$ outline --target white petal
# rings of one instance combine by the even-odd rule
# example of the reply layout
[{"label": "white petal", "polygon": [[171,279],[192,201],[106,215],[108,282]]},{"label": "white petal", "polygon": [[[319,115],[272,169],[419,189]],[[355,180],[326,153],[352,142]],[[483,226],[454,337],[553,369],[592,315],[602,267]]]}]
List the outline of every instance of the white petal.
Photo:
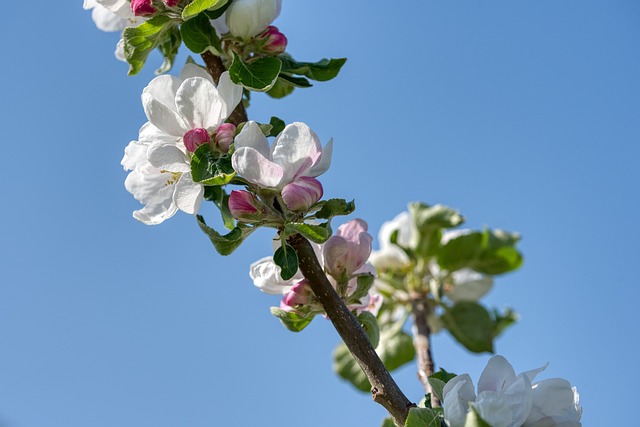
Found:
[{"label": "white petal", "polygon": [[149,145],[143,144],[137,141],[131,141],[125,149],[125,153],[121,163],[125,170],[132,170],[141,169],[150,164],[146,156]]},{"label": "white petal", "polygon": [[522,425],[514,423],[514,417],[512,412],[512,408],[504,397],[504,396],[498,393],[488,391],[479,394],[477,400],[472,405],[480,417],[492,427],[519,427]]},{"label": "white petal", "polygon": [[465,301],[477,301],[491,289],[493,282],[492,278],[481,274],[470,269],[464,269],[453,272],[452,276],[454,287],[446,293],[447,297],[454,302]]},{"label": "white petal", "polygon": [[177,112],[175,101],[176,94],[181,82],[177,77],[166,75],[162,75],[153,79],[143,91],[142,96],[143,107],[148,119],[153,125],[171,135],[180,137],[189,129],[184,121]]},{"label": "white petal", "polygon": [[250,147],[256,150],[266,158],[270,158],[270,147],[267,139],[256,122],[252,121],[248,121],[244,126],[239,134],[235,137],[234,143],[236,150],[243,147]]},{"label": "white petal", "polygon": [[181,172],[185,173],[191,171],[189,159],[183,151],[174,144],[161,143],[157,143],[149,146],[147,153],[147,157],[152,165],[157,169],[175,172]]},{"label": "white petal", "polygon": [[281,166],[272,162],[266,158],[259,152],[255,149],[251,147],[242,147],[234,152],[232,156],[232,163],[233,167],[238,173],[241,176],[250,182],[264,188],[271,188],[282,189],[281,183],[283,175],[283,170]]},{"label": "white petal", "polygon": [[99,5],[97,5],[92,11],[92,18],[97,28],[102,31],[108,32],[112,32],[121,31],[128,26],[129,23],[127,19],[124,18]]},{"label": "white petal", "polygon": [[507,388],[515,381],[516,377],[514,369],[504,357],[498,355],[492,357],[488,362],[480,377],[478,384],[478,392],[489,391],[499,391]]},{"label": "white petal", "polygon": [[189,214],[195,214],[198,212],[202,202],[204,193],[204,186],[193,181],[190,173],[183,173],[175,187],[173,199],[177,207],[181,210]]},{"label": "white petal", "polygon": [[311,166],[317,162],[322,153],[321,145],[317,136],[306,124],[300,122],[296,122],[287,126],[277,138],[272,148],[272,157],[273,162],[281,165],[284,171],[283,182],[283,186],[292,181],[299,176],[306,176]]},{"label": "white petal", "polygon": [[184,66],[179,75],[179,79],[182,81],[192,77],[201,77],[208,80],[213,84],[213,79],[209,73],[204,69],[198,65],[192,63],[188,63],[184,65]]},{"label": "white petal", "polygon": [[145,205],[145,207],[133,213],[134,218],[148,225],[153,225],[158,224],[171,217],[176,213],[177,209],[172,198],[175,183],[172,174],[151,170],[145,173],[134,169],[127,177],[125,181],[125,188],[133,195],[135,199]]},{"label": "white petal", "polygon": [[302,278],[300,271],[292,279],[285,281],[280,277],[281,269],[273,262],[273,258],[270,256],[261,259],[251,264],[250,269],[250,276],[255,286],[259,288],[262,292],[279,295],[288,292],[294,283]]},{"label": "white petal", "polygon": [[555,378],[541,381],[533,385],[532,392],[532,396],[533,404],[525,425],[535,425],[536,422],[548,417],[552,417],[558,420],[560,419],[568,421],[579,421],[581,413],[575,403],[575,394],[569,382],[563,379]]},{"label": "white petal", "polygon": [[170,135],[158,128],[153,125],[149,122],[147,122],[139,129],[138,141],[142,143],[150,144],[163,142],[168,144],[172,144],[176,145],[180,142],[181,138],[176,136]]},{"label": "white petal", "polygon": [[379,244],[381,248],[393,247],[397,246],[390,243],[390,238],[394,231],[398,230],[397,239],[397,245],[407,248],[414,248],[417,243],[418,233],[415,225],[409,213],[406,211],[399,214],[390,221],[384,222],[381,227],[378,236]]},{"label": "white petal", "polygon": [[446,384],[443,390],[443,403],[445,420],[449,427],[464,427],[466,416],[469,408],[469,402],[475,401],[476,397],[473,386],[473,382],[468,374],[463,374],[455,377]]},{"label": "white petal", "polygon": [[229,72],[224,71],[221,75],[217,88],[220,99],[222,102],[222,108],[220,112],[220,122],[221,122],[228,118],[242,99],[243,87],[234,83],[230,80]]},{"label": "white petal", "polygon": [[204,128],[211,132],[219,125],[221,124],[220,115],[222,108],[222,103],[219,97],[216,87],[208,80],[201,77],[193,77],[184,81],[178,89],[176,96],[176,104],[178,113],[184,118],[189,129],[200,128]]},{"label": "white petal", "polygon": [[326,145],[322,150],[321,157],[311,169],[307,172],[308,176],[315,177],[319,176],[325,172],[329,169],[332,157],[333,145],[333,139],[330,139]]}]

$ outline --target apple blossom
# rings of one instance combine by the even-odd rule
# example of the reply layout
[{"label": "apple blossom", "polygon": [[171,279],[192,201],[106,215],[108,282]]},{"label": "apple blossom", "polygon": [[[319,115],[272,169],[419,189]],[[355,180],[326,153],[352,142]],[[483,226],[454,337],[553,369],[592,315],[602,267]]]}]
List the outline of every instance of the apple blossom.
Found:
[{"label": "apple blossom", "polygon": [[251,264],[249,274],[255,286],[259,288],[262,292],[270,294],[286,294],[294,284],[303,278],[302,272],[298,271],[290,280],[283,280],[281,277],[281,268],[274,263],[272,255],[261,259]]},{"label": "apple blossom", "polygon": [[260,33],[274,20],[278,17],[281,7],[281,0],[234,0],[226,11],[226,23],[232,35],[247,40]]},{"label": "apple blossom", "polygon": [[243,222],[251,222],[263,216],[262,209],[259,202],[254,195],[247,191],[243,190],[233,190],[229,196],[228,207],[233,217],[237,220]]},{"label": "apple blossom", "polygon": [[[189,214],[197,213],[202,201],[204,190],[202,184],[192,181],[190,165],[190,154],[187,145],[195,144],[198,134],[201,139],[203,131],[207,133],[214,132],[233,110],[240,100],[242,92],[241,87],[233,84],[226,72],[222,74],[218,87],[215,86],[210,76],[199,67],[193,64],[186,64],[179,77],[164,75],[154,78],[144,90],[142,96],[143,106],[149,122],[141,128],[139,143],[147,145],[146,160],[134,162],[129,160],[126,153],[123,162],[124,169],[134,171],[133,182],[152,180],[148,175],[155,177],[153,181],[158,193],[173,201],[151,199],[137,186],[130,186],[129,190],[138,201],[150,200],[153,217],[134,215],[138,219],[147,224],[158,224],[173,215],[175,207]],[[159,173],[172,179],[165,179],[162,190],[160,188],[161,179],[156,177]],[[164,208],[168,212],[160,212]]]},{"label": "apple blossom", "polygon": [[263,52],[275,55],[277,55],[285,52],[287,45],[288,41],[285,35],[279,31],[278,27],[272,26],[268,26],[266,30],[261,33],[257,38],[260,43],[261,49]]},{"label": "apple blossom", "polygon": [[216,144],[222,152],[227,153],[230,146],[233,142],[236,130],[236,126],[231,123],[223,123],[217,128],[215,135],[215,142]]},{"label": "apple blossom", "polygon": [[280,191],[288,184],[298,180],[302,177],[317,177],[326,171],[330,165],[332,149],[332,139],[323,149],[318,137],[306,124],[298,122],[287,125],[270,148],[267,140],[257,123],[249,120],[235,139],[235,151],[232,157],[232,164],[237,173],[249,182],[265,189]]},{"label": "apple blossom", "polygon": [[[380,270],[391,269],[401,269],[410,265],[410,261],[406,253],[399,246],[411,248],[416,246],[418,233],[414,223],[409,213],[405,211],[399,214],[390,221],[384,222],[380,228],[378,238],[380,249],[372,252],[369,260]],[[397,245],[391,242],[391,235],[397,230]]]},{"label": "apple blossom", "polygon": [[307,211],[323,197],[323,188],[321,184],[317,179],[311,177],[303,176],[284,186],[282,190],[282,197],[285,204],[290,210],[297,211]]},{"label": "apple blossom", "polygon": [[156,13],[157,9],[153,5],[151,0],[131,0],[130,6],[131,10],[135,16],[150,16]]},{"label": "apple blossom", "polygon": [[493,427],[540,427],[567,426],[580,427],[581,409],[579,405],[577,392],[565,380],[553,379],[531,384],[536,375],[547,366],[517,375],[507,360],[501,356],[494,356],[488,362],[479,379],[477,397],[474,390],[473,383],[468,374],[459,375],[450,380],[443,389],[444,418],[449,427],[464,427],[468,411],[473,407],[480,417]]},{"label": "apple blossom", "polygon": [[324,245],[323,251],[325,267],[329,274],[337,280],[344,278],[350,279],[352,275],[364,265],[371,251],[372,237],[367,231],[368,227],[367,223],[360,219],[354,219],[340,226],[335,235],[330,238]]},{"label": "apple blossom", "polygon": [[281,301],[280,308],[287,310],[295,310],[296,306],[304,305],[309,303],[310,299],[313,295],[311,288],[307,280],[303,279],[297,283],[286,293],[284,295]]}]

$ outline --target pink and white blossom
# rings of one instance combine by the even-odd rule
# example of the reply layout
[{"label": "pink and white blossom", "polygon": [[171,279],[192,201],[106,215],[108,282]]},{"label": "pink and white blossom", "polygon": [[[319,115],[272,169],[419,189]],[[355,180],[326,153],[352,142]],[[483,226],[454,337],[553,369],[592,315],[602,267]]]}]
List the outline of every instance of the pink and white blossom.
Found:
[{"label": "pink and white blossom", "polygon": [[230,194],[228,204],[228,206],[232,216],[237,220],[243,222],[250,222],[259,219],[263,213],[259,202],[252,193],[244,190],[233,190]]},{"label": "pink and white blossom", "polygon": [[281,0],[234,0],[226,11],[226,24],[230,32],[234,36],[247,40],[259,34],[265,30],[269,24],[279,16],[281,8]]},{"label": "pink and white blossom", "polygon": [[288,209],[295,211],[307,211],[323,197],[323,188],[321,184],[317,179],[311,177],[303,176],[284,186],[282,190],[282,197],[284,202]]},{"label": "pink and white blossom", "polygon": [[364,220],[358,219],[354,219],[340,226],[337,231],[324,245],[323,251],[325,268],[330,275],[339,280],[344,277],[348,279],[365,264],[371,252],[372,236],[367,232],[368,226]]}]

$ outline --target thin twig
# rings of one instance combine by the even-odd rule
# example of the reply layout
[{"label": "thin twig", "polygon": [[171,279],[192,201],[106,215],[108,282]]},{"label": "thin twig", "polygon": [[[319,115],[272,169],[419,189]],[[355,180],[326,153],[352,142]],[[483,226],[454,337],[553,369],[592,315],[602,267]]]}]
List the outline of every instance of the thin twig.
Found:
[{"label": "thin twig", "polygon": [[326,276],[316,257],[314,250],[308,241],[300,235],[297,234],[289,237],[287,241],[295,250],[298,256],[300,270],[309,283],[316,297],[322,305],[335,328],[366,375],[372,387],[372,397],[374,401],[385,407],[392,417],[396,425],[403,427],[409,410],[413,405],[401,391],[378,356],[358,321],[338,295]]},{"label": "thin twig", "polygon": [[420,295],[412,298],[412,314],[414,325],[414,334],[413,343],[416,351],[418,363],[418,377],[424,387],[426,393],[431,395],[431,403],[432,407],[441,406],[441,404],[428,381],[428,377],[434,373],[434,363],[431,351],[430,338],[430,329],[427,321],[429,313],[429,308],[426,300],[424,296]]}]

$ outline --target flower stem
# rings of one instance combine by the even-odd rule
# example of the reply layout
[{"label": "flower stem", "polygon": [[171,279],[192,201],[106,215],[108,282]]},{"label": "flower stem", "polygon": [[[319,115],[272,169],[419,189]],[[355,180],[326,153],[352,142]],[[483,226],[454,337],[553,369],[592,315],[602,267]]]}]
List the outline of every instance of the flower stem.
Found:
[{"label": "flower stem", "polygon": [[434,373],[434,363],[431,351],[430,338],[430,329],[427,321],[429,313],[429,307],[424,296],[420,295],[416,295],[412,299],[411,303],[412,307],[412,314],[414,325],[413,331],[414,333],[413,343],[416,351],[418,363],[418,371],[417,375],[424,387],[426,393],[431,395],[431,403],[432,407],[442,406],[439,400],[434,393],[432,388],[428,381],[428,377]]},{"label": "flower stem", "polygon": [[[206,65],[207,70],[212,77],[217,86],[221,75],[226,69],[220,57],[209,51],[204,51],[201,56]],[[246,110],[244,106],[243,100],[241,100],[228,119],[228,122],[237,126],[241,123],[248,121]]]},{"label": "flower stem", "polygon": [[309,283],[315,295],[322,305],[327,315],[355,359],[366,375],[372,387],[371,391],[373,400],[385,407],[392,417],[397,426],[403,426],[407,417],[409,409],[414,406],[401,391],[378,356],[357,319],[350,311],[331,285],[317,259],[313,249],[309,242],[302,235],[297,234],[288,237],[288,243],[295,249],[298,256],[300,270]]}]

